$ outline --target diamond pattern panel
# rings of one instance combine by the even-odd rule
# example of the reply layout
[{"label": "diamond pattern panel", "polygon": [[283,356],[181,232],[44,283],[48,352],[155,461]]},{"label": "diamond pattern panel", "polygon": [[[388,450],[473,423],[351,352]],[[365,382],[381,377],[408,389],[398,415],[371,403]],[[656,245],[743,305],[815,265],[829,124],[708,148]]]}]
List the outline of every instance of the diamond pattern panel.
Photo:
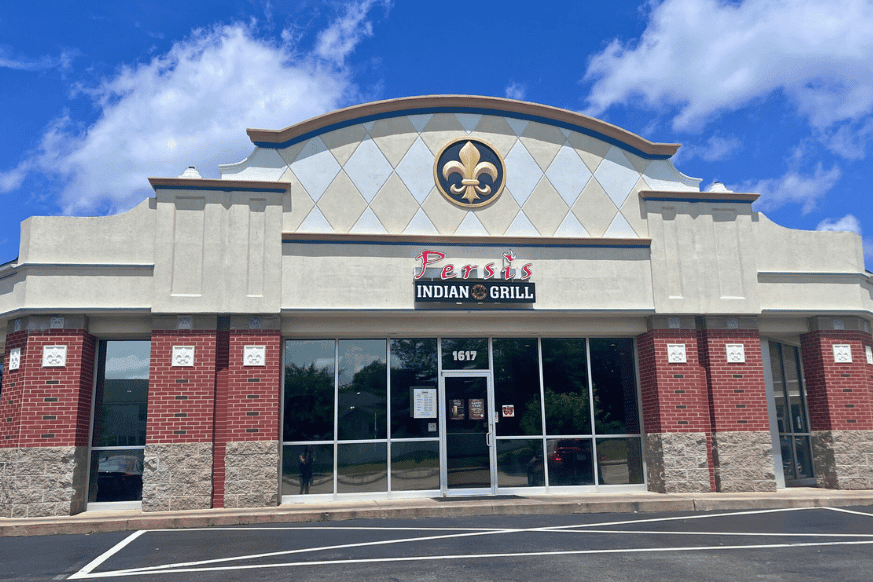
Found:
[{"label": "diamond pattern panel", "polygon": [[371,202],[392,172],[392,167],[380,150],[369,138],[361,143],[345,165],[344,169],[350,179],[367,202]]},{"label": "diamond pattern panel", "polygon": [[622,205],[641,174],[633,166],[621,150],[613,146],[609,150],[594,174],[598,181],[617,207]]},{"label": "diamond pattern panel", "polygon": [[419,208],[419,209],[404,231],[404,234],[419,235],[436,235],[440,234],[436,227],[432,223],[423,209]]},{"label": "diamond pattern panel", "polygon": [[508,236],[536,237],[541,234],[534,226],[523,212],[519,212],[504,234]]},{"label": "diamond pattern panel", "polygon": [[488,232],[476,216],[475,212],[466,212],[466,215],[455,233],[456,235],[473,236],[487,236]]},{"label": "diamond pattern panel", "polygon": [[330,150],[341,165],[345,164],[358,146],[367,137],[367,133],[363,126],[358,124],[327,133],[321,136],[325,144]]},{"label": "diamond pattern panel", "polygon": [[513,198],[505,190],[495,202],[475,212],[482,224],[491,235],[503,235],[506,230],[519,211],[519,206]]},{"label": "diamond pattern panel", "polygon": [[342,168],[327,148],[324,142],[318,136],[307,142],[296,159],[290,167],[313,201],[317,202]]},{"label": "diamond pattern panel", "polygon": [[431,151],[435,156],[450,140],[467,136],[467,134],[454,114],[434,114],[426,125],[420,136]]},{"label": "diamond pattern panel", "polygon": [[317,205],[327,220],[336,232],[344,233],[349,231],[354,225],[367,207],[367,203],[358,191],[346,172],[340,172],[335,180],[327,189]]},{"label": "diamond pattern panel", "polygon": [[573,212],[569,212],[566,216],[561,224],[554,234],[557,237],[589,237],[590,235],[579,222]]},{"label": "diamond pattern panel", "polygon": [[546,172],[547,177],[557,192],[568,206],[573,204],[586,185],[592,174],[574,149],[565,145],[561,149]]},{"label": "diamond pattern panel", "polygon": [[507,188],[512,194],[518,204],[523,205],[543,175],[543,172],[521,141],[518,141],[504,160],[507,166]]},{"label": "diamond pattern panel", "polygon": [[588,233],[593,237],[601,237],[608,227],[617,213],[618,209],[596,179],[591,179],[571,210]]},{"label": "diamond pattern panel", "polygon": [[622,214],[618,212],[603,236],[609,238],[636,238],[637,234],[629,224]]},{"label": "diamond pattern panel", "polygon": [[643,237],[648,236],[648,225],[645,213],[645,201],[640,198],[638,194],[642,190],[648,189],[645,181],[641,178],[634,187],[620,210],[622,214],[638,236]]},{"label": "diamond pattern panel", "polygon": [[388,232],[378,218],[370,208],[367,208],[355,224],[351,229],[350,232],[356,234],[385,234]]},{"label": "diamond pattern panel", "polygon": [[473,114],[459,113],[455,115],[461,125],[468,134],[476,127],[483,115],[477,114]]},{"label": "diamond pattern panel", "polygon": [[368,132],[392,167],[396,167],[418,136],[418,132],[407,117],[396,117],[376,121]]},{"label": "diamond pattern panel", "polygon": [[417,139],[412,145],[396,168],[396,172],[416,201],[421,205],[434,185],[433,167],[436,160],[434,155],[421,139]]},{"label": "diamond pattern panel", "polygon": [[[441,234],[451,234],[455,233],[461,223],[466,216],[467,212],[456,206],[448,202],[434,187],[422,205],[422,208],[431,222]],[[507,193],[504,192],[501,197]]]},{"label": "diamond pattern panel", "polygon": [[401,179],[396,174],[392,174],[370,204],[370,208],[375,214],[388,233],[402,233],[412,218],[420,208],[419,204],[406,187]]},{"label": "diamond pattern panel", "polygon": [[300,225],[312,209],[314,205],[312,200],[294,175],[290,172],[290,208],[283,208],[283,232],[293,232],[297,230]]},{"label": "diamond pattern panel", "polygon": [[313,207],[309,213],[297,229],[297,232],[308,233],[329,233],[334,231],[334,229],[317,207]]},{"label": "diamond pattern panel", "polygon": [[476,128],[471,134],[471,136],[482,140],[489,144],[493,147],[505,158],[517,141],[517,136],[507,122],[505,118],[493,116],[483,116]]},{"label": "diamond pattern panel", "polygon": [[548,180],[541,180],[522,209],[524,213],[541,235],[550,237],[556,231],[569,211],[569,207]]},{"label": "diamond pattern panel", "polygon": [[566,140],[566,139],[559,129],[554,127],[535,122],[530,122],[527,126],[520,140],[525,146],[533,158],[541,168],[545,171],[549,166]]},{"label": "diamond pattern panel", "polygon": [[591,172],[595,172],[609,149],[610,145],[594,138],[586,135],[575,132],[571,132],[567,139],[569,145],[572,146]]}]

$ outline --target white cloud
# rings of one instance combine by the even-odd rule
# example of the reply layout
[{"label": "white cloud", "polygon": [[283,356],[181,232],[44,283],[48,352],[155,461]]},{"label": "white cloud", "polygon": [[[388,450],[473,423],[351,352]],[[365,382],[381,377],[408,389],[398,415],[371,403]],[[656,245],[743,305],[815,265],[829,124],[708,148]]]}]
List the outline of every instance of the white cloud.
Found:
[{"label": "white cloud", "polygon": [[643,36],[630,42],[614,41],[590,59],[584,80],[592,82],[586,114],[599,115],[611,106],[641,99],[650,108],[676,107],[678,111],[672,122],[676,130],[697,131],[712,117],[722,112],[734,110],[777,92],[783,92],[813,127],[820,129],[868,116],[873,110],[873,75],[869,74],[873,55],[873,3],[863,0],[747,0],[741,3],[718,0],[667,0],[652,4]]},{"label": "white cloud", "polygon": [[840,219],[826,219],[820,222],[815,229],[818,231],[840,231],[853,232],[860,235],[861,233],[861,225],[859,220],[852,214],[848,214]]},{"label": "white cloud", "polygon": [[141,379],[148,379],[149,375],[150,357],[141,358],[136,355],[128,355],[122,358],[116,357],[108,358],[106,362],[106,376],[112,378]]},{"label": "white cloud", "polygon": [[705,142],[698,144],[683,145],[672,159],[674,164],[681,160],[686,160],[694,158],[699,158],[709,162],[723,160],[728,158],[742,147],[742,143],[737,137],[723,137],[712,135]]},{"label": "white cloud", "polygon": [[516,82],[512,82],[506,87],[505,92],[505,97],[509,99],[520,100],[525,100],[526,96],[527,87],[524,85]]},{"label": "white cloud", "polygon": [[342,62],[364,38],[372,36],[372,25],[367,19],[369,10],[378,3],[388,9],[391,3],[387,0],[363,0],[356,3],[349,4],[345,14],[336,20],[327,28],[318,34],[315,51],[320,58],[337,62]]},{"label": "white cloud", "polygon": [[826,171],[822,165],[818,163],[813,174],[804,175],[792,169],[788,171],[781,177],[754,181],[748,181],[738,185],[732,185],[728,188],[738,192],[752,192],[762,194],[755,206],[761,210],[772,210],[789,203],[796,203],[801,205],[803,214],[807,214],[814,209],[819,199],[832,189],[841,176],[841,172],[837,165]]},{"label": "white cloud", "polygon": [[[147,176],[177,176],[189,165],[196,165],[204,177],[217,176],[217,165],[243,160],[254,148],[244,132],[245,127],[280,128],[343,106],[355,96],[357,89],[342,63],[356,43],[372,31],[365,17],[372,0],[354,4],[319,37],[316,55],[302,54],[294,44],[257,38],[251,25],[233,24],[194,31],[188,39],[174,43],[170,50],[144,63],[123,67],[112,77],[79,92],[92,98],[99,112],[98,120],[86,127],[70,117],[59,117],[44,131],[39,146],[15,168],[0,172],[0,193],[20,187],[26,176],[38,174],[59,182],[61,212],[68,214],[89,214],[124,211],[152,194]],[[327,41],[330,30],[342,31]]]},{"label": "white cloud", "polygon": [[63,51],[58,57],[44,56],[37,59],[13,55],[7,50],[0,46],[0,67],[25,71],[41,71],[49,69],[68,69],[73,58],[78,53],[75,51]]}]

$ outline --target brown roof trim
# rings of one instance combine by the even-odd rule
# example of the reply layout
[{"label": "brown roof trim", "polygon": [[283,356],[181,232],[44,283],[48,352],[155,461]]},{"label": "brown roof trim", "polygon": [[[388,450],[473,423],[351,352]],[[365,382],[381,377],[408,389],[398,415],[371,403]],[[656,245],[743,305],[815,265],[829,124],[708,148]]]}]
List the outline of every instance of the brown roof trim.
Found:
[{"label": "brown roof trim", "polygon": [[756,201],[761,195],[753,193],[713,192],[664,191],[658,191],[644,190],[639,192],[639,197],[648,200],[656,200],[694,202],[734,202],[751,203]]},{"label": "brown roof trim", "polygon": [[154,189],[216,190],[225,191],[254,191],[285,192],[291,187],[289,182],[270,181],[234,180],[187,178],[147,178]]},{"label": "brown roof trim", "polygon": [[626,130],[597,119],[575,112],[550,106],[495,97],[456,95],[432,95],[398,98],[357,105],[318,116],[280,130],[248,129],[248,134],[253,143],[262,147],[284,147],[309,136],[373,118],[387,117],[420,113],[457,110],[504,115],[555,123],[598,135],[623,145],[635,153],[641,153],[646,157],[666,159],[675,154],[681,144],[651,142]]},{"label": "brown roof trim", "polygon": [[651,246],[651,238],[599,238],[577,237],[517,237],[495,236],[441,236],[419,235],[369,235],[318,233],[305,233],[287,232],[282,234],[283,242],[359,244],[418,244],[435,246],[448,244],[453,245],[486,246],[561,246],[584,247],[634,247],[647,248]]}]

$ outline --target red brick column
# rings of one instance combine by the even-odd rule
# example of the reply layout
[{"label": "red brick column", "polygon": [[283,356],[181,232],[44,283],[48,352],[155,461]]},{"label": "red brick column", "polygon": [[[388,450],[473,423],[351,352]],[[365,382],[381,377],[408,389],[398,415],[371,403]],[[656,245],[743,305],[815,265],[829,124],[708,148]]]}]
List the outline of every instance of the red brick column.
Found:
[{"label": "red brick column", "polygon": [[[820,486],[837,489],[873,489],[873,395],[871,391],[871,366],[867,363],[865,347],[873,344],[870,334],[862,331],[840,330],[818,330],[801,336],[801,347],[812,437],[814,467],[817,480]],[[847,351],[840,346],[849,346]],[[836,355],[834,346],[838,346]]]},{"label": "red brick column", "polygon": [[[213,330],[154,330],[152,335],[147,427],[143,484],[143,511],[210,508],[212,503],[213,448],[216,380],[216,357],[217,331]],[[173,366],[173,346],[194,347],[194,355],[190,365]]]},{"label": "red brick column", "polygon": [[[255,507],[277,505],[279,498],[278,486],[280,396],[282,383],[282,343],[280,330],[230,330],[228,337],[228,375],[225,411],[217,411],[216,418],[223,417],[224,426],[216,431],[216,460],[221,456],[226,480],[221,483],[223,492],[222,507]],[[262,346],[264,357],[263,365],[258,359]],[[254,349],[254,353],[246,353],[247,346]],[[216,487],[218,487],[218,473],[216,473]]]},{"label": "red brick column", "polygon": [[[75,514],[84,510],[88,445],[94,373],[96,340],[83,329],[38,329],[33,331],[12,332],[7,338],[0,419],[0,462],[8,463],[0,496],[0,515],[22,517]],[[43,366],[43,348],[47,346],[66,346],[64,365]],[[11,350],[20,349],[20,364],[18,370],[9,370]]]},{"label": "red brick column", "polygon": [[[699,360],[697,332],[692,329],[655,329],[637,337],[638,358],[640,373],[648,483],[650,490],[661,492],[713,491],[713,478],[711,470],[711,453],[708,443],[710,424],[705,372]],[[683,345],[685,350],[685,363],[670,363],[669,345]]]},{"label": "red brick column", "polygon": [[772,491],[776,488],[764,373],[759,332],[755,329],[707,329],[699,330],[701,360],[705,366],[713,449],[713,461],[717,491]]}]

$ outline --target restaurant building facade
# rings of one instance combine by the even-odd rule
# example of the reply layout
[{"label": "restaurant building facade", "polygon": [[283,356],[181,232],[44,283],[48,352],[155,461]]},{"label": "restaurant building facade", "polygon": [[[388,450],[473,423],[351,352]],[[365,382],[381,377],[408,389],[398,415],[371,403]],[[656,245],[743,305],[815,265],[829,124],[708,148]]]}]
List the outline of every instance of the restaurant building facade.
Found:
[{"label": "restaurant building facade", "polygon": [[706,191],[670,163],[679,145],[652,142],[596,119],[543,105],[486,97],[430,96],[370,103],[327,114],[281,130],[247,130],[255,151],[244,161],[220,167],[221,179],[205,179],[192,167],[176,178],[150,178],[155,195],[124,214],[102,217],[32,217],[22,223],[19,258],[0,266],[0,351],[4,358],[0,402],[0,517],[67,515],[87,510],[140,507],[145,511],[267,506],[316,500],[503,494],[772,491],[794,485],[873,490],[873,288],[857,234],[787,230],[751,208],[758,195],[732,192],[717,183]]}]

